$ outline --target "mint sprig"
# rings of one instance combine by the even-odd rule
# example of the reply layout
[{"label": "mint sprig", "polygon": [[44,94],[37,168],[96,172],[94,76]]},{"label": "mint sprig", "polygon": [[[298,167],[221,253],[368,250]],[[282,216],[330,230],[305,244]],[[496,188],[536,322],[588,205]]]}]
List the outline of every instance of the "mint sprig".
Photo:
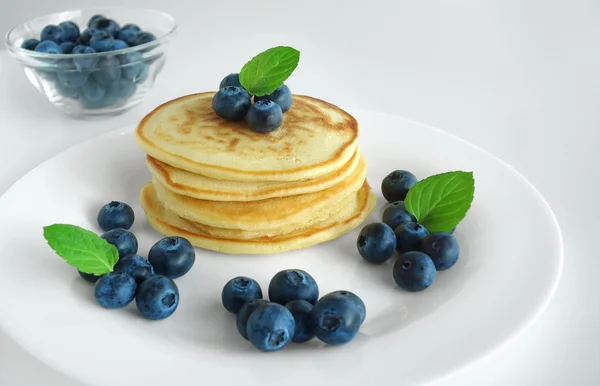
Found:
[{"label": "mint sprig", "polygon": [[409,191],[405,200],[405,204],[407,211],[414,215],[418,221],[431,232],[449,232],[463,220],[471,206],[474,196],[474,180],[472,172],[454,171],[431,176],[416,183]]},{"label": "mint sprig", "polygon": [[282,46],[277,46],[269,49],[257,55],[244,65],[239,75],[240,82],[247,92],[256,96],[262,96],[270,94],[283,84],[296,68],[299,62],[300,52],[292,47]]},{"label": "mint sprig", "polygon": [[117,262],[119,258],[118,252],[115,246],[103,239],[93,232],[74,225],[62,224],[54,224],[43,228],[43,234],[49,245],[52,249],[70,265],[78,269],[84,273],[100,276],[113,271],[114,266]]}]

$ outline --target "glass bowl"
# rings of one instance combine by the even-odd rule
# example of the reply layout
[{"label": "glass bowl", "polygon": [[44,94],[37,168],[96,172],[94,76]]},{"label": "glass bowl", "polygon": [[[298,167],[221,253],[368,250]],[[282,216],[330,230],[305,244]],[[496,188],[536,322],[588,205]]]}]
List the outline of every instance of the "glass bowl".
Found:
[{"label": "glass bowl", "polygon": [[[97,117],[117,115],[140,104],[154,84],[165,63],[170,40],[174,36],[177,26],[173,17],[157,10],[112,7],[114,8],[94,8],[61,12],[39,17],[14,27],[6,34],[5,43],[10,54],[22,65],[29,80],[50,102],[70,115],[80,117]],[[82,32],[86,28],[90,17],[99,14],[116,21],[120,26],[130,23],[138,25],[143,31],[151,33],[157,38],[150,42],[123,49],[113,51],[83,54],[54,54],[38,52],[21,48],[21,44],[26,40],[31,38],[39,40],[42,29],[48,25],[56,25],[65,21],[71,21],[77,24]]]}]

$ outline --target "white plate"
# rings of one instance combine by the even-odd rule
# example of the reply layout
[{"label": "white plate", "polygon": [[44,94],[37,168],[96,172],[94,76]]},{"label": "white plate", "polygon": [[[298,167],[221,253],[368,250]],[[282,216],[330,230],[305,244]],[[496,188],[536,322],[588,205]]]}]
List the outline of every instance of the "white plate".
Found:
[{"label": "white plate", "polygon": [[[358,110],[354,114],[361,124],[361,147],[369,162],[369,180],[378,194],[381,179],[396,167],[412,171],[419,177],[456,169],[475,171],[476,191],[473,207],[456,232],[463,252],[455,268],[440,273],[432,287],[421,293],[407,293],[394,286],[390,264],[375,267],[362,261],[354,247],[359,229],[334,241],[300,251],[270,256],[229,256],[197,249],[197,261],[191,273],[177,280],[181,298],[179,308],[171,318],[156,323],[139,318],[134,304],[123,310],[107,311],[94,303],[92,287],[50,250],[42,236],[42,227],[54,223],[71,223],[99,231],[94,221],[99,207],[113,199],[131,203],[138,217],[133,228],[140,242],[139,254],[145,254],[161,236],[150,228],[138,203],[138,191],[149,179],[142,154],[133,143],[130,126],[74,147],[39,166],[14,185],[0,201],[0,295],[0,326],[26,349],[55,368],[88,384],[99,385],[268,385],[283,381],[292,386],[319,384],[341,385],[416,384],[443,376],[491,352],[529,326],[548,303],[556,287],[562,267],[562,243],[558,225],[548,205],[530,183],[503,162],[464,141],[434,129],[391,116]],[[357,339],[342,347],[327,347],[316,341],[267,354],[259,352],[237,334],[234,315],[227,313],[220,304],[220,292],[225,282],[238,274],[253,277],[266,289],[273,274],[285,268],[301,268],[315,276],[322,294],[342,288],[358,293],[367,304],[368,316]],[[370,220],[377,221],[384,199],[380,196],[379,203]]]}]

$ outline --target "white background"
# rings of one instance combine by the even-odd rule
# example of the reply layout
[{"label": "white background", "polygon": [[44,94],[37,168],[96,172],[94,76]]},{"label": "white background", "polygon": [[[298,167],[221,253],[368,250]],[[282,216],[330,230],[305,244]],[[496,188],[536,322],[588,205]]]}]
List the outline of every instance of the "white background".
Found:
[{"label": "white background", "polygon": [[[142,106],[123,116],[98,122],[69,119],[53,107],[31,86],[19,66],[0,49],[0,194],[35,165],[71,145],[137,120],[158,103],[186,93],[215,89],[223,75],[236,71],[252,55],[274,45],[292,45],[302,52],[301,64],[288,83],[294,92],[313,95],[343,106],[371,109],[396,114],[447,130],[485,148],[514,166],[543,193],[559,219],[565,243],[565,262],[562,280],[549,308],[532,327],[501,350],[439,383],[435,386],[526,385],[600,385],[600,279],[600,256],[598,246],[600,203],[600,0],[400,1],[283,1],[162,1],[131,1],[174,14],[180,27],[167,64],[156,85]],[[35,360],[0,331],[0,385],[72,386],[80,385]],[[13,24],[50,12],[92,5],[100,1],[40,0],[0,0],[0,32],[4,33]],[[124,1],[105,0],[100,3],[123,5]]]}]

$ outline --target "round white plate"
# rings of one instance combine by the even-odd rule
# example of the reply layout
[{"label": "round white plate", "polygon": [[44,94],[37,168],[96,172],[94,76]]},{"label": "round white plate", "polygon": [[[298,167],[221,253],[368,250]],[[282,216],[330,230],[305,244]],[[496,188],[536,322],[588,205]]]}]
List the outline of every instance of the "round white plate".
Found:
[{"label": "round white plate", "polygon": [[[369,163],[369,181],[379,196],[378,206],[369,220],[377,222],[383,201],[379,187],[383,176],[397,168],[413,171],[419,178],[449,170],[473,170],[477,187],[473,207],[456,232],[461,246],[461,257],[452,269],[439,273],[434,285],[422,293],[409,293],[398,289],[392,279],[392,262],[376,267],[361,261],[355,246],[358,229],[336,240],[300,251],[268,256],[228,256],[198,249],[196,263],[189,275],[176,280],[180,291],[180,306],[171,318],[158,322],[141,319],[133,303],[125,309],[109,311],[98,306],[93,299],[92,286],[50,250],[42,236],[42,227],[55,223],[71,223],[100,232],[95,222],[98,209],[112,199],[131,203],[137,216],[133,229],[140,242],[139,254],[144,255],[161,236],[150,228],[138,203],[138,191],[151,178],[145,167],[144,156],[132,142],[132,126],[112,132],[72,148],[42,164],[19,181],[0,199],[0,291],[2,295],[0,326],[20,344],[43,361],[86,384],[99,385],[267,385],[285,382],[291,386],[320,385],[417,384],[443,376],[491,352],[529,326],[548,303],[558,283],[562,265],[561,235],[553,213],[535,188],[514,170],[486,152],[446,133],[392,116],[357,110],[354,114],[361,124],[361,148]],[[343,347],[328,347],[315,340],[268,354],[259,352],[237,334],[234,315],[227,313],[220,304],[220,292],[226,281],[239,274],[254,277],[265,290],[272,275],[285,268],[301,268],[315,276],[322,294],[344,288],[362,296],[369,314],[356,339]]]}]

